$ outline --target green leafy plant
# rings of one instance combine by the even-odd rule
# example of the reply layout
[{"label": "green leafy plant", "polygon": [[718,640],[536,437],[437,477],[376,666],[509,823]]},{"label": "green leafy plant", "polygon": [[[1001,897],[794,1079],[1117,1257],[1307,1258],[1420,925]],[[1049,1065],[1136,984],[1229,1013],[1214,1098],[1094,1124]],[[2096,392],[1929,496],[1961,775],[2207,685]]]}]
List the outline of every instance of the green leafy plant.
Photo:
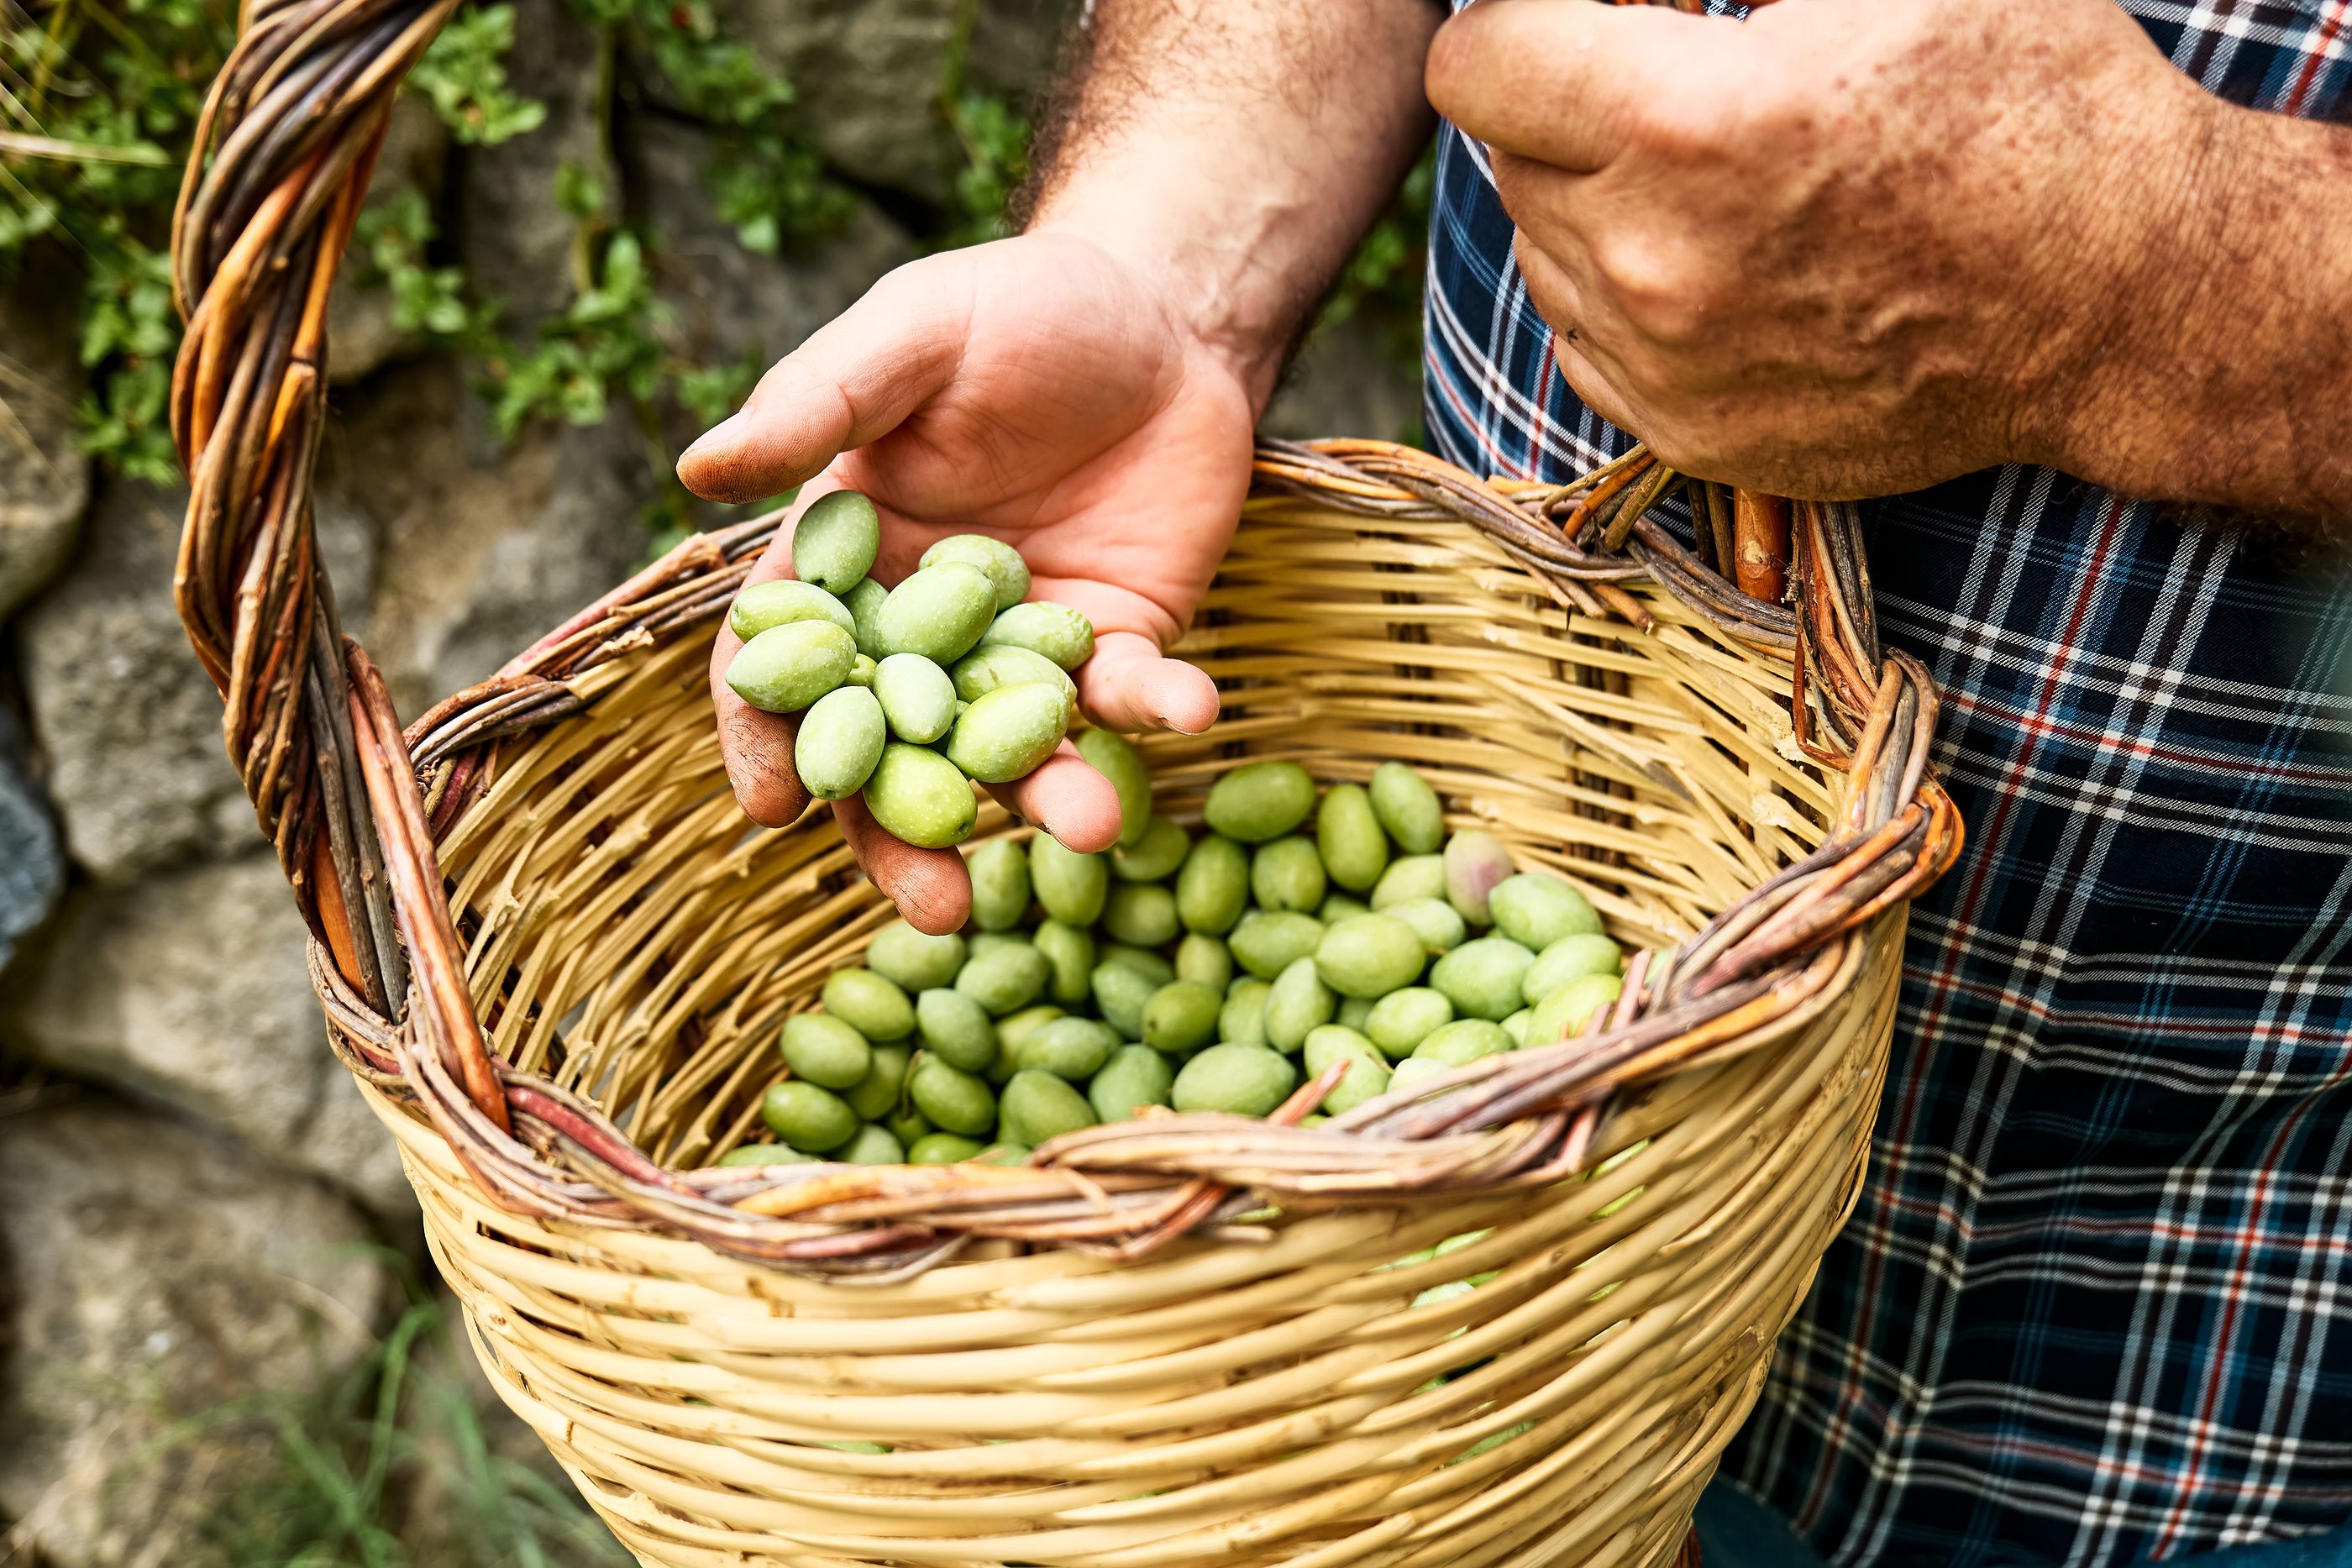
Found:
[{"label": "green leafy plant", "polygon": [[206,1497],[183,1555],[202,1568],[621,1568],[628,1557],[557,1474],[499,1449],[457,1367],[467,1351],[452,1330],[452,1307],[420,1295],[351,1370],[309,1387],[237,1399],[176,1424],[135,1464],[147,1463],[203,1436],[236,1434],[252,1441],[255,1461],[230,1469]]},{"label": "green leafy plant", "polygon": [[545,120],[546,105],[511,94],[503,59],[514,42],[515,15],[511,5],[491,5],[454,16],[411,73],[410,87],[425,94],[457,141],[490,147],[536,129]]}]

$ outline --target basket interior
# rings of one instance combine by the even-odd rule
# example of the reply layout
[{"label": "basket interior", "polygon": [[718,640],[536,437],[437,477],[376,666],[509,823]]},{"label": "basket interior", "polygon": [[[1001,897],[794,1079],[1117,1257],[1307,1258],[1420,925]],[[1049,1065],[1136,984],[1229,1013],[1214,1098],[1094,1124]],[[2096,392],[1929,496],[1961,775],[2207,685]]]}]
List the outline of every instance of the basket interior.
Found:
[{"label": "basket interior", "polygon": [[[1556,870],[1581,884],[1628,946],[1673,944],[1822,839],[1834,784],[1789,737],[1787,663],[1738,645],[1662,594],[1646,599],[1659,624],[1648,634],[1570,615],[1491,544],[1455,522],[1368,521],[1292,500],[1252,503],[1196,625],[1177,652],[1208,668],[1223,690],[1223,716],[1206,737],[1140,737],[1160,810],[1192,825],[1213,778],[1245,757],[1288,757],[1327,781],[1362,780],[1384,759],[1413,762],[1444,796],[1451,826],[1481,825],[1503,837],[1523,866]],[[692,633],[603,668],[587,713],[504,747],[491,785],[438,846],[455,896],[477,1008],[501,1055],[592,1097],[655,1158],[679,1167],[705,1165],[755,1129],[759,1093],[782,1073],[774,1030],[892,916],[820,810],[782,831],[751,829],[729,794],[710,717],[707,639]],[[984,800],[978,834],[1027,831]]]}]

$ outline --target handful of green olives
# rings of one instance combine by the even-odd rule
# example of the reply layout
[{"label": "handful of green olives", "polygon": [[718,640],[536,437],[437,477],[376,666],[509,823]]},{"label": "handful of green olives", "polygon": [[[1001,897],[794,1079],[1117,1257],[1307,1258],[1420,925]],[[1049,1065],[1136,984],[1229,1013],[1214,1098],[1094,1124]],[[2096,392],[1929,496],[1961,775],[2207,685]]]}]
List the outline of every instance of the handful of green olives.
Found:
[{"label": "handful of green olives", "polygon": [[814,797],[832,801],[860,794],[882,828],[919,848],[961,844],[974,829],[977,808],[969,781],[1003,784],[1026,776],[1055,751],[1077,716],[1076,688],[1069,674],[1093,653],[1094,630],[1083,613],[1059,603],[1025,601],[1031,576],[1019,552],[1002,541],[974,533],[940,539],[922,555],[918,570],[888,591],[868,577],[879,548],[879,518],[872,501],[857,491],[840,490],[820,497],[803,512],[793,532],[794,579],[759,582],[743,589],[730,609],[730,626],[743,642],[725,674],[729,686],[751,706],[772,713],[800,715],[793,756],[799,778]]}]

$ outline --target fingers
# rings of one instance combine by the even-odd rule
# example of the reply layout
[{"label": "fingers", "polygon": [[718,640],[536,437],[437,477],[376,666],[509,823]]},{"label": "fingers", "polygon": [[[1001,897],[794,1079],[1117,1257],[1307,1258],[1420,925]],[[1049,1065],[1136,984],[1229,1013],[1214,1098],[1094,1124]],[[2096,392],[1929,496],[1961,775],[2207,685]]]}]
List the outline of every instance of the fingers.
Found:
[{"label": "fingers", "polygon": [[1004,785],[989,787],[991,793],[1018,817],[1035,825],[1070,849],[1083,853],[1108,850],[1118,840],[1122,823],[1117,792],[1108,780],[1081,758],[1075,747],[1066,739],[1049,758],[1026,777]]},{"label": "fingers", "polygon": [[1167,729],[1185,734],[1202,734],[1213,723],[1220,710],[1219,694],[1213,679],[1192,664],[1161,656],[1158,644],[1149,638],[1130,632],[1098,633],[1093,655],[1075,673],[1082,708],[1097,723],[1114,730]]},{"label": "fingers", "polygon": [[1622,390],[1623,376],[1609,351],[1610,326],[1592,320],[1592,313],[1601,310],[1597,291],[1582,289],[1559,262],[1520,233],[1514,238],[1514,254],[1531,301],[1554,332],[1554,355],[1566,381],[1586,406],[1614,426],[1639,434],[1643,432],[1637,413]]},{"label": "fingers", "polygon": [[793,758],[797,726],[789,716],[767,713],[750,706],[726,684],[724,674],[742,643],[722,621],[713,645],[709,679],[722,757],[730,785],[745,814],[762,827],[782,827],[798,820],[812,799],[797,777]]},{"label": "fingers", "polygon": [[960,929],[970,913],[971,888],[961,854],[952,849],[920,849],[895,838],[876,822],[860,797],[854,796],[833,803],[837,826],[868,877],[910,925],[929,935],[945,935]]},{"label": "fingers", "polygon": [[867,444],[887,434],[949,382],[955,372],[969,321],[969,297],[954,281],[961,273],[944,257],[904,266],[769,370],[741,410],[698,440],[678,461],[679,480],[698,496],[723,502],[748,502],[787,491],[819,473],[842,451]]},{"label": "fingers", "polygon": [[1598,4],[1593,0],[1484,0],[1457,13],[1438,30],[1428,57],[1424,85],[1433,106],[1466,134],[1491,146],[1583,173],[1602,169],[1622,149],[1648,105],[1674,101],[1676,77],[1698,52],[1717,47],[1733,29],[1710,26],[1705,18],[1662,7]]}]

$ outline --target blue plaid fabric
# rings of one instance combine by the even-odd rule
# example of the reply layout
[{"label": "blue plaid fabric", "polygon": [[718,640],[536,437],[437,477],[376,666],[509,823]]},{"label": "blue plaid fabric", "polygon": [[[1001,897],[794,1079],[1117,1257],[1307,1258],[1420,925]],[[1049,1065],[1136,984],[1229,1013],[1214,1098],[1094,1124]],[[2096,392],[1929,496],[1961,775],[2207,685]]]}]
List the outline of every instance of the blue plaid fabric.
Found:
[{"label": "blue plaid fabric", "polygon": [[[2259,534],[2204,527],[2047,471],[2011,467],[1864,507],[1882,629],[1928,663],[1948,697],[1937,761],[1970,827],[1968,856],[1914,911],[1900,1016],[1865,1193],[1780,1350],[1762,1401],[1725,1464],[1834,1564],[2124,1564],[2312,1533],[2352,1519],[2352,602],[2344,584]],[[1528,305],[1480,147],[1443,131],[1426,309],[1426,424],[1437,451],[1473,471],[1560,478],[1623,450],[1629,439],[1580,406],[1556,370],[1549,332]],[[2352,115],[2352,0],[2128,0],[2161,47],[2210,89],[2256,108],[2314,116]]]}]

